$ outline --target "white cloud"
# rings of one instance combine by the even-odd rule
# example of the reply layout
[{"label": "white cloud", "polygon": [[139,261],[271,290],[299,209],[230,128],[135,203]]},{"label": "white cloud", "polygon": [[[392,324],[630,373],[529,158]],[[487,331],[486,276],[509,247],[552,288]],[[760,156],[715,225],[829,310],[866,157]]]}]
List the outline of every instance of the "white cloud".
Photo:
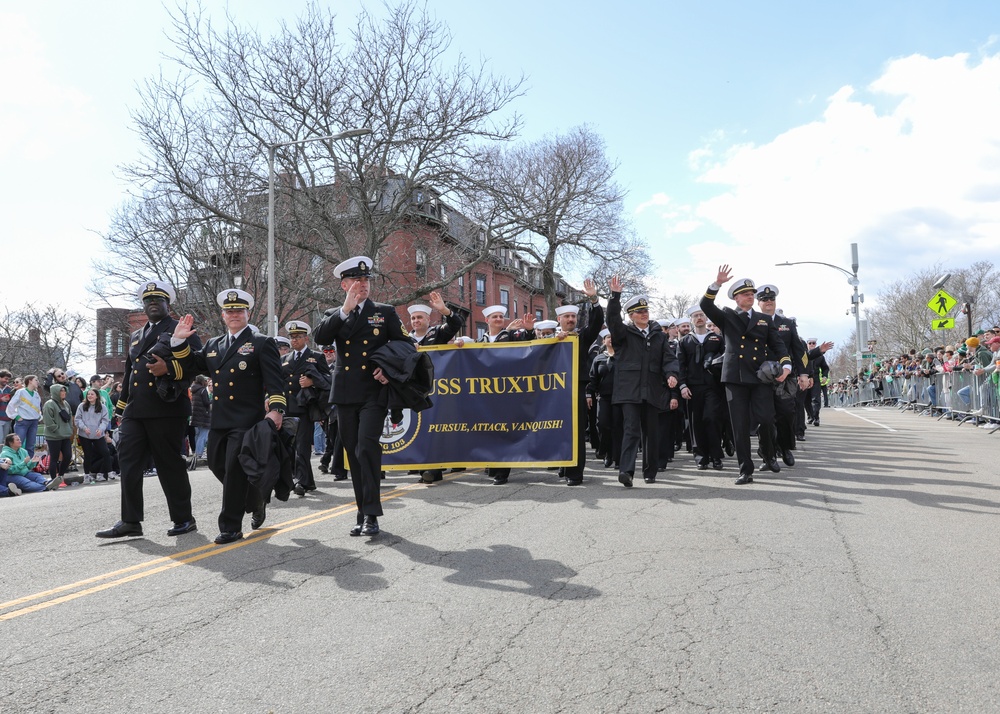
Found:
[{"label": "white cloud", "polygon": [[[845,278],[824,267],[774,268],[775,263],[786,261],[820,261],[850,268],[850,242],[859,243],[862,281],[870,305],[880,285],[938,263],[962,268],[983,257],[1000,265],[1000,54],[973,61],[966,53],[936,59],[915,55],[888,62],[881,76],[860,91],[846,85],[829,98],[821,119],[786,131],[767,143],[719,145],[717,138],[688,156],[704,186],[719,185],[721,192],[691,206],[674,205],[663,226],[669,237],[696,217],[716,231],[713,243],[689,247],[690,267],[706,283],[710,265],[729,260],[740,273],[783,286],[782,297],[802,305],[785,306],[788,313],[816,318],[818,333],[826,329],[848,335],[854,319],[844,317],[850,291]],[[719,236],[727,236],[733,244],[719,243]]]}]

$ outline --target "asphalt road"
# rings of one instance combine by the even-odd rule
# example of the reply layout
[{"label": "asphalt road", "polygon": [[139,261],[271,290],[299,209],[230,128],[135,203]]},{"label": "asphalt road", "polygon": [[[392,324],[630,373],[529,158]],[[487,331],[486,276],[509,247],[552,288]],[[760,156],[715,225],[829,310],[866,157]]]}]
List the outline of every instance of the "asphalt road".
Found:
[{"label": "asphalt road", "polygon": [[654,484],[624,489],[610,470],[589,469],[583,488],[561,486],[553,470],[514,471],[509,485],[494,487],[478,469],[451,475],[435,486],[416,485],[413,476],[393,475],[385,481],[383,533],[371,540],[346,535],[354,520],[350,483],[321,479],[318,493],[271,506],[266,529],[243,543],[213,546],[221,489],[205,468],[192,473],[199,532],[170,539],[164,501],[155,479],[147,479],[145,537],[101,542],[92,534],[117,520],[119,487],[110,483],[0,500],[4,539],[0,584],[0,712],[648,712],[657,711],[870,712],[999,711],[1000,435],[887,409],[824,411],[822,427],[809,430],[794,468],[738,488],[732,459],[724,472],[699,472],[685,454]]}]

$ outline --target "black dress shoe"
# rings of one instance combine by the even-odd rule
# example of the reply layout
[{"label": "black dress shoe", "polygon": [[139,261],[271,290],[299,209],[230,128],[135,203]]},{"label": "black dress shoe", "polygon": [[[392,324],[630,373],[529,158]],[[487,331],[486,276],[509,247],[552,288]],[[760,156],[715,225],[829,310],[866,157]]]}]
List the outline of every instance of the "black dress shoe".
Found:
[{"label": "black dress shoe", "polygon": [[505,485],[508,481],[508,477],[494,477],[493,481],[493,485]]},{"label": "black dress shoe", "polygon": [[620,472],[618,478],[619,482],[623,484],[627,488],[631,488],[633,484],[633,477],[626,472]]},{"label": "black dress shoe", "polygon": [[779,473],[781,469],[776,459],[769,460],[765,460],[763,466],[767,469],[774,473]]},{"label": "black dress shoe", "polygon": [[262,505],[260,509],[252,513],[251,522],[252,529],[255,530],[259,529],[264,524],[266,517],[266,505]]},{"label": "black dress shoe", "polygon": [[304,487],[297,483],[296,483],[293,489],[294,493],[299,496],[305,496],[306,490]]},{"label": "black dress shoe", "polygon": [[379,523],[378,525],[377,517],[373,516],[365,516],[363,524],[360,531],[360,535],[365,536],[375,536],[380,532]]},{"label": "black dress shoe", "polygon": [[96,532],[95,536],[101,538],[117,538],[143,535],[142,527],[140,523],[132,523],[120,521],[108,529]]},{"label": "black dress shoe", "polygon": [[226,544],[238,541],[243,539],[243,533],[239,531],[235,531],[233,532],[221,532],[214,540],[214,544]]},{"label": "black dress shoe", "polygon": [[806,440],[804,436],[800,435],[796,435],[795,439],[797,440],[795,441],[804,441]]},{"label": "black dress shoe", "polygon": [[734,447],[732,443],[728,441],[724,443],[724,450],[727,456],[733,457],[734,453]]},{"label": "black dress shoe", "polygon": [[341,481],[345,480],[349,477],[348,476],[346,472],[342,473],[335,473],[334,476],[334,480],[337,481]]},{"label": "black dress shoe", "polygon": [[349,531],[349,535],[353,537],[360,536],[362,531],[362,524],[357,524]]},{"label": "black dress shoe", "polygon": [[743,485],[748,484],[753,482],[753,478],[748,474],[740,474],[739,478],[735,482],[736,485]]},{"label": "black dress shoe", "polygon": [[722,459],[716,459],[712,461],[712,465],[713,469],[718,470],[722,470],[723,468],[723,464],[721,460]]},{"label": "black dress shoe", "polygon": [[329,471],[328,467],[320,463],[319,467],[319,471],[323,474],[327,474],[330,472]]},{"label": "black dress shoe", "polygon": [[644,477],[644,482],[648,484],[652,484],[656,481],[655,477]]},{"label": "black dress shoe", "polygon": [[176,536],[192,532],[198,530],[195,522],[193,519],[185,522],[174,522],[173,527],[167,531],[167,536]]},{"label": "black dress shoe", "polygon": [[708,466],[709,467],[707,462],[699,462],[697,466],[698,470],[708,470]]},{"label": "black dress shoe", "polygon": [[572,480],[574,479],[567,479],[566,485],[569,486],[575,486],[582,485],[583,482],[582,479]]},{"label": "black dress shoe", "polygon": [[603,460],[603,464],[605,468],[610,468],[613,462],[611,457],[610,456],[606,456]]},{"label": "black dress shoe", "polygon": [[786,449],[782,453],[782,459],[785,464],[790,467],[795,465],[795,459],[793,454],[791,450]]}]

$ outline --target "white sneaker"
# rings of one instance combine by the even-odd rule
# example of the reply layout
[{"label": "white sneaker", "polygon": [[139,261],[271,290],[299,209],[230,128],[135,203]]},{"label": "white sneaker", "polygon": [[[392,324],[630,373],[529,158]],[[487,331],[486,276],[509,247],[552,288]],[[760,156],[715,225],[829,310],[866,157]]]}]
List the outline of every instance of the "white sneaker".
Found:
[{"label": "white sneaker", "polygon": [[64,477],[59,475],[49,480],[45,483],[44,490],[48,491],[57,490],[61,486],[64,481]]},{"label": "white sneaker", "polygon": [[118,478],[119,474],[116,472],[112,472],[107,473],[106,478],[109,480],[115,480]]},{"label": "white sneaker", "polygon": [[89,474],[85,474],[83,480],[83,485],[88,485],[96,483],[96,476]]},{"label": "white sneaker", "polygon": [[7,484],[8,490],[12,496],[18,496],[23,494],[20,488],[16,483],[11,482]]}]

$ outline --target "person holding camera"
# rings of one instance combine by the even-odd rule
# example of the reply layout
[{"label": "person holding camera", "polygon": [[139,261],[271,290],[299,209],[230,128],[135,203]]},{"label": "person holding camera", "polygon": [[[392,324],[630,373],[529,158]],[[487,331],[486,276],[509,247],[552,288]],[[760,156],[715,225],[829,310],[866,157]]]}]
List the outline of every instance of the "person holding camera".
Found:
[{"label": "person holding camera", "polygon": [[4,444],[0,453],[0,486],[5,487],[10,495],[21,495],[22,493],[39,492],[53,488],[58,488],[59,482],[50,482],[34,470],[40,459],[38,454],[29,457],[28,451],[22,446],[21,437],[16,433],[9,433],[4,440]]},{"label": "person holding camera", "polygon": [[[169,315],[169,305],[176,297],[173,287],[164,281],[152,280],[143,284],[137,292],[148,320],[146,325],[132,333],[121,393],[115,407],[115,416],[119,417],[119,459],[122,495],[120,521],[110,528],[95,533],[98,538],[114,538],[143,535],[141,523],[144,518],[143,474],[151,455],[162,490],[166,498],[172,525],[166,534],[174,536],[197,530],[191,507],[191,487],[182,450],[191,408],[188,392],[189,381],[180,363],[171,357],[170,340],[178,321]],[[193,335],[190,342],[193,349],[201,349],[201,340]]]}]

